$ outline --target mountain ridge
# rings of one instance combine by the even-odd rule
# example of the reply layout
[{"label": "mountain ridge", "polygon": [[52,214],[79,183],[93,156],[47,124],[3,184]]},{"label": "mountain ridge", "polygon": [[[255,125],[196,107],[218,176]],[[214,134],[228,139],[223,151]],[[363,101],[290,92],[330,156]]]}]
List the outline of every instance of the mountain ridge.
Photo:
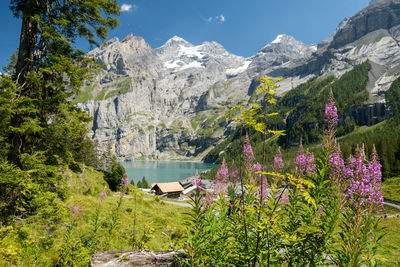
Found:
[{"label": "mountain ridge", "polygon": [[[89,52],[104,68],[83,91],[87,97],[78,96],[76,103],[94,117],[92,137],[99,142],[101,149],[108,147],[121,159],[150,158],[157,159],[166,158],[192,158],[203,154],[206,150],[224,140],[235,129],[235,124],[224,120],[223,113],[232,106],[257,100],[252,96],[260,76],[283,76],[287,79],[280,83],[279,94],[283,94],[314,77],[332,75],[338,77],[365,61],[370,59],[371,68],[367,87],[370,95],[369,103],[384,102],[384,93],[400,72],[400,21],[396,25],[381,23],[379,29],[368,27],[368,21],[388,21],[388,18],[398,18],[391,10],[400,6],[400,0],[374,2],[353,16],[343,20],[331,36],[317,44],[307,45],[291,36],[280,34],[274,40],[263,47],[253,56],[246,58],[229,53],[224,47],[216,42],[204,42],[199,45],[194,45],[177,36],[173,36],[161,46],[153,49],[142,37],[129,35],[121,41],[117,38],[113,38],[104,45]],[[357,36],[352,33],[363,33]]]}]

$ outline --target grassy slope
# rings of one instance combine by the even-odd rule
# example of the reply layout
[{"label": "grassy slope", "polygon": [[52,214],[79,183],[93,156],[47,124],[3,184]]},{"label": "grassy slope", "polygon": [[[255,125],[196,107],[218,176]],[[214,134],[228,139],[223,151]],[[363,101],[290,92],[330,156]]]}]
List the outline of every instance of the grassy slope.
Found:
[{"label": "grassy slope", "polygon": [[[380,227],[385,228],[380,230],[380,232],[385,234],[381,241],[381,245],[378,249],[377,253],[383,261],[379,266],[400,266],[400,219],[398,215],[400,216],[400,210],[387,206],[385,206],[385,213],[389,216],[386,218],[382,218],[380,223]],[[386,180],[382,185],[382,189],[384,198],[393,200],[400,201],[400,177],[394,177]]]},{"label": "grassy slope", "polygon": [[[145,247],[152,250],[168,249],[168,240],[162,233],[168,225],[172,229],[176,226],[175,235],[181,238],[184,234],[184,227],[185,213],[189,211],[188,208],[167,204],[157,200],[156,198],[150,195],[135,191],[137,200],[136,203],[136,209],[137,219],[136,224],[138,233],[142,233],[145,226],[151,228],[153,238],[147,243]],[[76,183],[73,187],[73,191],[78,192],[73,194],[67,203],[68,206],[78,206],[82,210],[81,223],[78,228],[80,232],[89,230],[92,226],[89,221],[93,216],[97,207],[101,205],[98,195],[99,196],[103,188],[92,195],[85,195],[79,192],[83,191],[79,183],[87,183],[93,185],[103,185],[102,174],[96,171],[86,171],[84,178],[79,174],[74,174],[75,178],[72,180]],[[119,222],[110,249],[114,250],[119,249],[128,249],[132,248],[128,241],[133,230],[134,214],[135,205],[132,192],[128,196],[124,197],[122,203]],[[108,196],[102,205],[100,215],[103,222],[103,226],[108,226],[110,219],[110,215],[116,204],[119,198],[119,193],[112,192],[108,191]],[[106,235],[104,228],[99,235]]]},{"label": "grassy slope", "polygon": [[[110,250],[132,249],[132,242],[135,205],[132,194],[123,198],[118,217],[118,222],[112,233],[110,244],[107,248],[106,244],[113,211],[119,198],[119,193],[111,192],[107,189],[109,195],[104,202],[100,200],[99,196],[106,185],[102,173],[87,167],[83,175],[67,171],[63,172],[70,185],[72,193],[65,205],[71,210],[77,206],[79,211],[76,217],[76,226],[73,227],[71,240],[83,240],[94,230],[94,221],[96,210],[100,209],[100,228],[96,235],[99,242],[97,251]],[[136,193],[136,237],[141,238],[145,229],[148,241],[143,244],[145,249],[156,250],[164,250],[169,248],[169,240],[162,232],[169,226],[175,241],[183,241],[186,234],[184,224],[188,208],[164,203],[149,195],[143,193],[132,188]],[[72,211],[65,215],[64,220],[60,225],[49,227],[44,220],[28,221],[18,225],[19,233],[23,233],[28,236],[23,245],[27,247],[17,265],[22,266],[31,266],[35,265],[46,266],[53,265],[58,262],[61,248],[65,243],[66,230],[72,223],[74,216]],[[87,266],[91,254],[85,249],[79,249],[86,259],[82,266]],[[0,266],[3,262],[0,258]]]},{"label": "grassy slope", "polygon": [[389,179],[388,179],[384,182],[382,186],[385,199],[387,199],[395,201],[400,202],[400,177],[394,177]]}]

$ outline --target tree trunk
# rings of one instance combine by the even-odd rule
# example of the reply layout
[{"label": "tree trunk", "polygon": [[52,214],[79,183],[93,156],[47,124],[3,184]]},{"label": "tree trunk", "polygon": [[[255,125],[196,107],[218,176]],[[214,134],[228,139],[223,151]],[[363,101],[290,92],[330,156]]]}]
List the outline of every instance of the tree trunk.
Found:
[{"label": "tree trunk", "polygon": [[20,42],[18,51],[18,55],[16,65],[16,69],[17,81],[21,86],[25,81],[25,77],[29,71],[33,70],[34,52],[36,47],[37,41],[38,26],[37,22],[33,21],[32,19],[38,9],[38,5],[37,0],[26,0],[24,4],[23,11],[22,9],[23,14],[20,37]]}]

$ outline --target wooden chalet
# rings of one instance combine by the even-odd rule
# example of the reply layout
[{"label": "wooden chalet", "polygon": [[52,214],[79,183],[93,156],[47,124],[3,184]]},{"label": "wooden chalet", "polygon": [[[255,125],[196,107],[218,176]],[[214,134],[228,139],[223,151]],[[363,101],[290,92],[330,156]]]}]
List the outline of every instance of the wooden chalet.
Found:
[{"label": "wooden chalet", "polygon": [[167,183],[156,183],[152,184],[151,189],[155,191],[155,194],[161,196],[171,198],[178,198],[180,195],[184,190],[184,189],[180,183],[178,182],[171,182]]}]

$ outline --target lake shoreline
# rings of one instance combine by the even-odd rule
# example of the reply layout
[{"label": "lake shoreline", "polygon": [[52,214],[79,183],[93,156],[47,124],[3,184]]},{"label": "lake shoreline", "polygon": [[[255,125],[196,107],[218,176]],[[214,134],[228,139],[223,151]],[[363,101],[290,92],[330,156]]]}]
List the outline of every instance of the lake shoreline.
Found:
[{"label": "lake shoreline", "polygon": [[149,184],[156,183],[161,183],[181,181],[195,176],[196,172],[201,173],[209,170],[220,165],[216,164],[190,161],[162,160],[134,160],[130,161],[125,161],[121,162],[128,176],[129,181],[133,180],[135,184],[139,181],[144,177],[145,177]]}]

